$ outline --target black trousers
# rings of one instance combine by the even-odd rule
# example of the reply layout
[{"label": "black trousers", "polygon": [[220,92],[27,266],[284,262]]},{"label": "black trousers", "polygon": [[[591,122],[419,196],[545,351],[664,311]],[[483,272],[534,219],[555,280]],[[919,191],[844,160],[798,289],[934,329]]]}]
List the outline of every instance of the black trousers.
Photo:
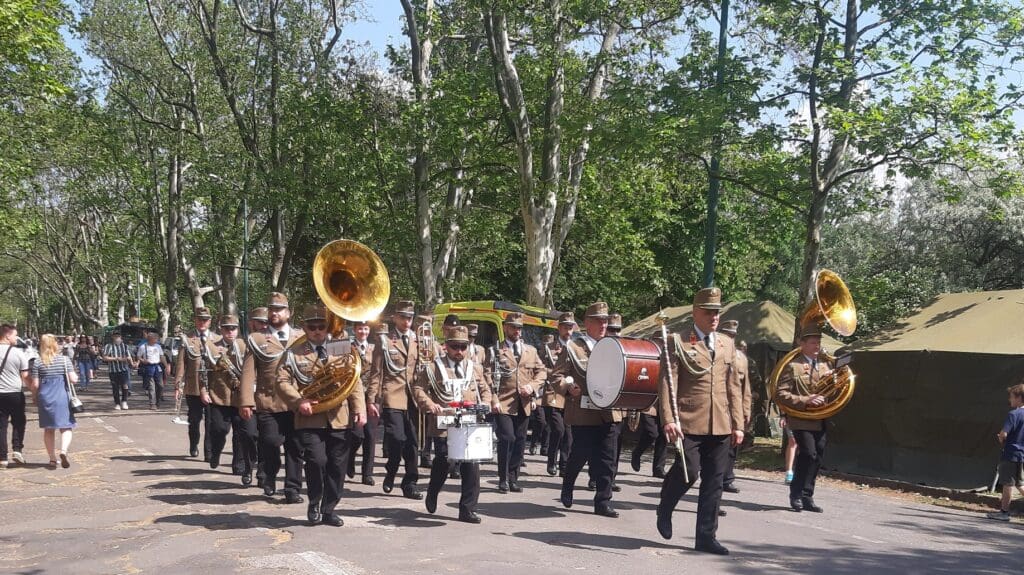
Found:
[{"label": "black trousers", "polygon": [[109,372],[109,376],[114,403],[117,405],[127,400],[128,394],[129,372],[114,372]]},{"label": "black trousers", "polygon": [[659,416],[655,415],[641,414],[640,425],[638,430],[640,434],[635,449],[642,455],[653,443],[654,449],[653,471],[663,470],[667,457],[667,440],[661,425]]},{"label": "black trousers", "polygon": [[564,422],[564,409],[549,406],[545,408],[548,426],[548,464],[553,465],[557,464],[562,469],[568,460],[570,451],[572,444],[572,437],[571,428],[566,426]]},{"label": "black trousers", "polygon": [[284,490],[297,493],[301,490],[302,478],[302,447],[294,428],[294,415],[291,411],[278,413],[260,412],[256,413],[259,442],[259,457],[266,484],[274,485],[281,466],[280,451],[283,444],[285,455],[285,473]]},{"label": "black trousers", "polygon": [[[190,449],[197,449],[201,438],[203,439],[203,452],[204,460],[209,460],[211,452],[208,429],[209,425],[208,410],[208,406],[204,405],[200,397],[191,395],[186,395],[188,428],[188,433]],[[203,428],[204,433],[201,433],[201,428]]]},{"label": "black trousers", "polygon": [[301,429],[296,432],[302,451],[302,456],[305,461],[305,473],[310,507],[318,506],[322,514],[331,514],[340,500],[344,485],[345,475],[353,439],[350,430],[320,429]]},{"label": "black trousers", "polygon": [[682,441],[689,478],[684,478],[683,469],[678,459],[668,472],[662,484],[659,506],[657,511],[659,515],[671,514],[681,497],[689,490],[699,477],[701,481],[698,499],[696,533],[696,540],[700,542],[715,539],[718,525],[718,513],[722,493],[724,472],[727,461],[731,435],[686,435]]},{"label": "black trousers", "polygon": [[529,428],[530,430],[529,443],[532,450],[538,444],[546,449],[548,445],[550,432],[548,426],[546,412],[548,408],[542,406],[538,404],[534,407],[530,417]]},{"label": "black trousers", "polygon": [[825,450],[827,438],[827,432],[823,429],[818,431],[793,430],[797,445],[793,479],[790,485],[790,498],[813,497],[817,477]]},{"label": "black trousers", "polygon": [[589,464],[590,476],[596,481],[596,490],[594,500],[595,506],[606,505],[612,498],[613,467],[615,463],[617,440],[616,424],[608,423],[598,426],[572,426],[573,442],[563,480],[563,489],[572,489],[584,465]]},{"label": "black trousers", "polygon": [[[459,503],[459,514],[463,516],[475,511],[478,503],[480,492],[480,470],[478,462],[459,462],[461,477],[461,493]],[[448,460],[447,438],[441,437],[432,438],[434,458],[432,462],[428,492],[440,493],[449,475],[453,462]]]},{"label": "black trousers", "polygon": [[209,405],[210,415],[209,429],[211,458],[219,458],[225,446],[228,432],[233,430],[233,449],[237,455],[238,463],[237,467],[233,455],[232,469],[239,474],[252,472],[256,459],[256,444],[258,436],[257,428],[255,419],[245,420],[241,418],[237,408],[231,406]]},{"label": "black trousers", "polygon": [[494,414],[493,423],[497,437],[497,461],[499,482],[504,483],[510,481],[514,482],[518,481],[520,465],[523,462],[528,425],[531,419],[521,412],[517,415],[499,414]]},{"label": "black trousers", "polygon": [[385,467],[387,476],[396,477],[400,464],[404,463],[405,474],[401,482],[402,488],[415,485],[419,478],[419,474],[417,466],[417,433],[416,426],[411,416],[414,412],[389,408],[383,408],[382,419],[384,423],[384,440],[387,445],[388,455]]},{"label": "black trousers", "polygon": [[355,454],[360,448],[362,449],[361,472],[363,481],[372,477],[375,464],[376,441],[380,434],[378,427],[381,419],[371,417],[362,429],[361,435],[357,433],[353,434],[354,440],[358,440],[354,444],[350,453],[348,466],[349,474],[355,475]]},{"label": "black trousers", "polygon": [[24,392],[19,391],[15,392],[0,393],[0,461],[8,461],[8,439],[7,430],[9,422],[13,429],[11,444],[12,452],[22,452],[24,448],[24,439],[26,427],[26,398]]}]

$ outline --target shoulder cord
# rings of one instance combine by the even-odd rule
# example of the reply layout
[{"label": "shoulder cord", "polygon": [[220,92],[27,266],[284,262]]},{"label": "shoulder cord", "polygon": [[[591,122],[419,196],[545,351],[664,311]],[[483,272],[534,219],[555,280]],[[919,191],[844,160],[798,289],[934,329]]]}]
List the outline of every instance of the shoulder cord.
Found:
[{"label": "shoulder cord", "polygon": [[383,333],[380,337],[381,352],[384,359],[384,364],[390,376],[398,376],[406,370],[396,365],[390,356],[390,337]]},{"label": "shoulder cord", "polygon": [[679,334],[672,334],[676,350],[676,354],[680,359],[680,363],[686,368],[688,372],[695,376],[701,376],[705,375],[711,371],[714,365],[714,361],[712,358],[712,365],[706,368],[700,368],[699,366],[695,366],[689,358],[688,354],[683,350],[681,340]]},{"label": "shoulder cord", "polygon": [[284,354],[284,351],[274,354],[269,354],[265,353],[256,345],[252,339],[253,335],[251,334],[247,339],[248,348],[259,361],[263,363],[269,363],[273,362],[279,358]]}]

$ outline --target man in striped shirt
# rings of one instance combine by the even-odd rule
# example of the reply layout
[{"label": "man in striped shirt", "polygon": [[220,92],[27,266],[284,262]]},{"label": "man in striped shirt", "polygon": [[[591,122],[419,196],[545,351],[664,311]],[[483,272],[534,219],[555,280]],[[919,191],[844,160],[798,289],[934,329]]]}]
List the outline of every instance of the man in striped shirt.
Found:
[{"label": "man in striped shirt", "polygon": [[113,332],[112,337],[112,342],[105,345],[102,354],[102,359],[108,365],[110,379],[115,406],[115,410],[128,410],[128,405],[127,401],[130,371],[136,364],[129,350],[128,345],[123,342],[120,332]]}]

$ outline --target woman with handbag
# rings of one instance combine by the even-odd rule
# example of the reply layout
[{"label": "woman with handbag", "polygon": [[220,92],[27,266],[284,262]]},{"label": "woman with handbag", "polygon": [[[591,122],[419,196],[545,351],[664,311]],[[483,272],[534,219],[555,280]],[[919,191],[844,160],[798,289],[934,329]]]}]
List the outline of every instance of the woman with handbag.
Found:
[{"label": "woman with handbag", "polygon": [[[63,468],[67,468],[71,465],[67,454],[72,438],[72,429],[76,426],[74,411],[80,411],[81,407],[74,390],[74,385],[78,379],[70,359],[60,353],[55,337],[51,334],[44,334],[40,340],[39,359],[33,362],[31,370],[32,378],[31,386],[39,412],[39,426],[44,429],[44,443],[50,458],[49,469],[56,469],[58,455]],[[60,429],[60,451],[55,453],[55,434]]]}]

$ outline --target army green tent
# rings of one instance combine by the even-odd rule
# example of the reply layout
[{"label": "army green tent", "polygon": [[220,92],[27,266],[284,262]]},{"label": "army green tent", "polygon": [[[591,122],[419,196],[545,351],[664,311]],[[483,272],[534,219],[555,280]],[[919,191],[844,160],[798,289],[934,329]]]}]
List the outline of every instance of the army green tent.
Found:
[{"label": "army green tent", "polygon": [[847,348],[854,353],[852,367],[857,375],[855,393],[849,405],[830,422],[825,466],[847,472],[955,488],[975,488],[991,483],[1000,452],[995,437],[1009,408],[1005,388],[1024,379],[1024,290],[941,294],[920,311],[879,336],[857,342]]},{"label": "army green tent", "polygon": [[[753,362],[751,376],[754,399],[752,418],[757,435],[768,435],[767,414],[768,404],[763,382],[780,358],[792,348],[795,316],[771,301],[733,302],[724,306],[721,320],[739,320],[738,339],[748,343],[748,355]],[[667,329],[671,332],[679,332],[689,327],[692,320],[692,306],[665,308]],[[622,335],[647,338],[659,333],[660,327],[657,322],[657,313],[625,327]],[[833,352],[844,344],[826,335],[822,342],[823,347]]]}]

